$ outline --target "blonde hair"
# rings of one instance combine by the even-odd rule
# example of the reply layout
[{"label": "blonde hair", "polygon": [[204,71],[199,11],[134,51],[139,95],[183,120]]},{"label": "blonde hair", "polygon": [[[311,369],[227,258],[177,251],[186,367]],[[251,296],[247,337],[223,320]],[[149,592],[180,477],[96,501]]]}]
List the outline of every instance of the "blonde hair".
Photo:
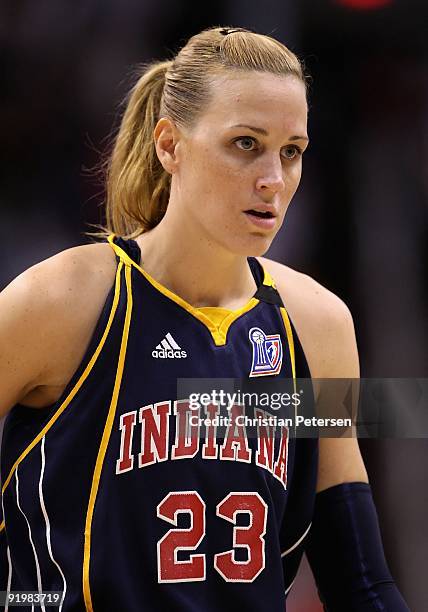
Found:
[{"label": "blonde hair", "polygon": [[136,236],[156,226],[166,213],[170,192],[170,176],[163,168],[157,156],[153,136],[155,126],[160,117],[168,117],[178,126],[188,128],[195,124],[210,100],[213,79],[227,70],[260,71],[280,75],[294,75],[306,83],[302,65],[294,53],[277,40],[239,28],[223,28],[218,27],[206,30],[192,37],[173,60],[160,62],[149,65],[129,93],[127,104],[113,147],[111,155],[106,164],[106,231],[123,236]]}]

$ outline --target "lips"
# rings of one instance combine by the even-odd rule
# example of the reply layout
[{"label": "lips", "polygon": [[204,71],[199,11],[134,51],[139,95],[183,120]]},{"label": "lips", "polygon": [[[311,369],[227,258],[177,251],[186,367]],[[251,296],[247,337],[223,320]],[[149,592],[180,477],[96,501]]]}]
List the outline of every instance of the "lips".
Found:
[{"label": "lips", "polygon": [[262,229],[269,230],[273,229],[276,225],[276,215],[272,208],[273,207],[267,207],[264,211],[262,207],[255,209],[250,209],[243,212],[252,225],[254,225]]},{"label": "lips", "polygon": [[251,210],[245,211],[248,215],[249,214],[262,218],[272,218],[276,216],[270,211],[262,211],[250,209]]},{"label": "lips", "polygon": [[266,203],[260,202],[252,208],[245,211],[244,212],[255,216],[261,218],[272,218],[277,216],[277,212],[273,203]]}]

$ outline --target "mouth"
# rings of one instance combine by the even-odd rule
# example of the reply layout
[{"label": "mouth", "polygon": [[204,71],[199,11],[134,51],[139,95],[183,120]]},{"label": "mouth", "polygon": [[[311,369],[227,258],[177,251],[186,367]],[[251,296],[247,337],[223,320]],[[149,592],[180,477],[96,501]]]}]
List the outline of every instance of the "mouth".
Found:
[{"label": "mouth", "polygon": [[252,209],[250,210],[245,211],[245,213],[251,215],[261,218],[270,219],[268,218],[273,218],[276,216],[270,211],[261,211]]},{"label": "mouth", "polygon": [[251,209],[243,212],[252,225],[257,227],[261,229],[270,230],[274,229],[276,225],[276,214],[271,210],[267,210]]}]

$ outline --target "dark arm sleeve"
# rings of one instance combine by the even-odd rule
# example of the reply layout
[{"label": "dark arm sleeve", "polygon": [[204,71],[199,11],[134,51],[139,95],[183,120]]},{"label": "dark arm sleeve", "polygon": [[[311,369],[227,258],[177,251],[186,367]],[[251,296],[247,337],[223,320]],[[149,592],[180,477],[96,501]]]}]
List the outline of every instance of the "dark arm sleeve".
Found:
[{"label": "dark arm sleeve", "polygon": [[306,545],[306,551],[318,588],[321,599],[327,612],[409,612],[409,609],[396,586],[388,568],[384,555],[377,515],[370,486],[366,483],[345,483],[317,493],[313,521]]}]

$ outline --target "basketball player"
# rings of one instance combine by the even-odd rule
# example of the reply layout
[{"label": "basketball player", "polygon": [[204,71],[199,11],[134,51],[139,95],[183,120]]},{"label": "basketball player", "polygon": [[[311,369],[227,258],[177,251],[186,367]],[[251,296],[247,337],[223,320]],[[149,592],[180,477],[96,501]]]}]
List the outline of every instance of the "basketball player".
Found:
[{"label": "basketball player", "polygon": [[[400,612],[408,609],[387,570],[366,472],[355,439],[320,439],[295,439],[286,426],[261,425],[252,439],[237,418],[243,415],[240,403],[229,405],[229,424],[221,434],[214,421],[221,408],[214,400],[191,408],[189,398],[177,394],[177,378],[358,378],[359,370],[353,323],[346,305],[308,276],[259,257],[268,249],[282,222],[301,177],[302,155],[308,145],[305,77],[297,57],[276,40],[240,29],[214,28],[194,36],[173,60],[152,65],[142,75],[131,92],[109,165],[107,224],[112,233],[107,242],[70,249],[24,272],[0,295],[0,414],[10,412],[5,425],[1,462],[3,520],[0,527],[1,589],[10,593],[30,591],[36,594],[27,609],[45,609],[39,599],[50,590],[61,593],[59,609],[65,611],[283,611],[305,547],[327,610],[337,612],[380,610]],[[257,416],[270,414],[266,407]]]}]

